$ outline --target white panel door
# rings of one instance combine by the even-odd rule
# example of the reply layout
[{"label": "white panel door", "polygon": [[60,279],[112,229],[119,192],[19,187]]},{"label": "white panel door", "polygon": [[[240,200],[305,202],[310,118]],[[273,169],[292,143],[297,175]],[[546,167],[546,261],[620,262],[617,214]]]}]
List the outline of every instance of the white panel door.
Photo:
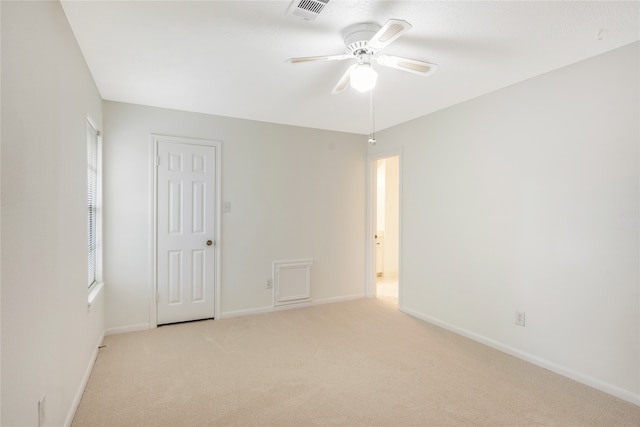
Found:
[{"label": "white panel door", "polygon": [[214,318],[215,252],[216,149],[210,146],[158,141],[157,152],[157,252],[157,324],[163,324],[210,318]]}]

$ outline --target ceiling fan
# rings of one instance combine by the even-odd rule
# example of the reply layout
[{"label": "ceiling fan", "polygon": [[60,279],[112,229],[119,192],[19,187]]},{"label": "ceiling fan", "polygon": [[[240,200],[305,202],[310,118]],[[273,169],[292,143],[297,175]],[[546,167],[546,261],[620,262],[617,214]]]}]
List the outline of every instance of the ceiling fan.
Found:
[{"label": "ceiling fan", "polygon": [[350,66],[342,76],[332,91],[333,94],[340,93],[350,85],[361,92],[365,92],[372,89],[375,85],[377,74],[372,65],[372,60],[380,65],[421,75],[428,75],[436,71],[437,65],[429,62],[378,53],[412,27],[406,20],[390,19],[381,27],[371,23],[358,24],[350,28],[345,38],[346,54],[293,58],[287,60],[287,62],[294,63],[335,60],[357,59],[357,63]]}]

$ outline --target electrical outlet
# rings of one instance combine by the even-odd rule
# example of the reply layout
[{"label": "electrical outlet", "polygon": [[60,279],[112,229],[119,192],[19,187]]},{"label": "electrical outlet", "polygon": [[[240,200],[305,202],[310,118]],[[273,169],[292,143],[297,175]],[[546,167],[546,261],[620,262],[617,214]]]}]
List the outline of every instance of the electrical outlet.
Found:
[{"label": "electrical outlet", "polygon": [[38,402],[38,427],[42,427],[44,424],[46,417],[46,410],[45,412],[46,404],[46,394],[44,394],[40,400]]},{"label": "electrical outlet", "polygon": [[272,289],[272,280],[270,279],[268,279],[266,283],[266,289]]},{"label": "electrical outlet", "polygon": [[525,326],[525,312],[516,311],[515,316],[515,324],[521,326]]}]

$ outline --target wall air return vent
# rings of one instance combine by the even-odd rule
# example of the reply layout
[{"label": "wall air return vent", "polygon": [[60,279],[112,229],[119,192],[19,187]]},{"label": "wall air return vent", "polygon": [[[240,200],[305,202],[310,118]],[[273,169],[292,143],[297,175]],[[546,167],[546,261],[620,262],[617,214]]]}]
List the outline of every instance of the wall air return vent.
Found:
[{"label": "wall air return vent", "polygon": [[292,4],[290,8],[290,13],[303,19],[308,20],[315,20],[317,16],[321,13],[324,8],[329,1],[330,0],[293,0]]}]

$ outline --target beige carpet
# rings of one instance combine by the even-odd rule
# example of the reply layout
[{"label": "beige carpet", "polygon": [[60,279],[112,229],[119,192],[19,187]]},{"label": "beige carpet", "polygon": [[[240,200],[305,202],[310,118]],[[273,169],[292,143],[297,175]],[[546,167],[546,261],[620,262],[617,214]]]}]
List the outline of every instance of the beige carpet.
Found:
[{"label": "beige carpet", "polygon": [[161,327],[154,330],[110,336],[106,338],[73,423],[74,426],[196,426],[219,425],[310,426],[314,425],[379,426],[640,426],[640,408],[399,312],[389,299],[363,299],[346,302],[258,315]]}]

